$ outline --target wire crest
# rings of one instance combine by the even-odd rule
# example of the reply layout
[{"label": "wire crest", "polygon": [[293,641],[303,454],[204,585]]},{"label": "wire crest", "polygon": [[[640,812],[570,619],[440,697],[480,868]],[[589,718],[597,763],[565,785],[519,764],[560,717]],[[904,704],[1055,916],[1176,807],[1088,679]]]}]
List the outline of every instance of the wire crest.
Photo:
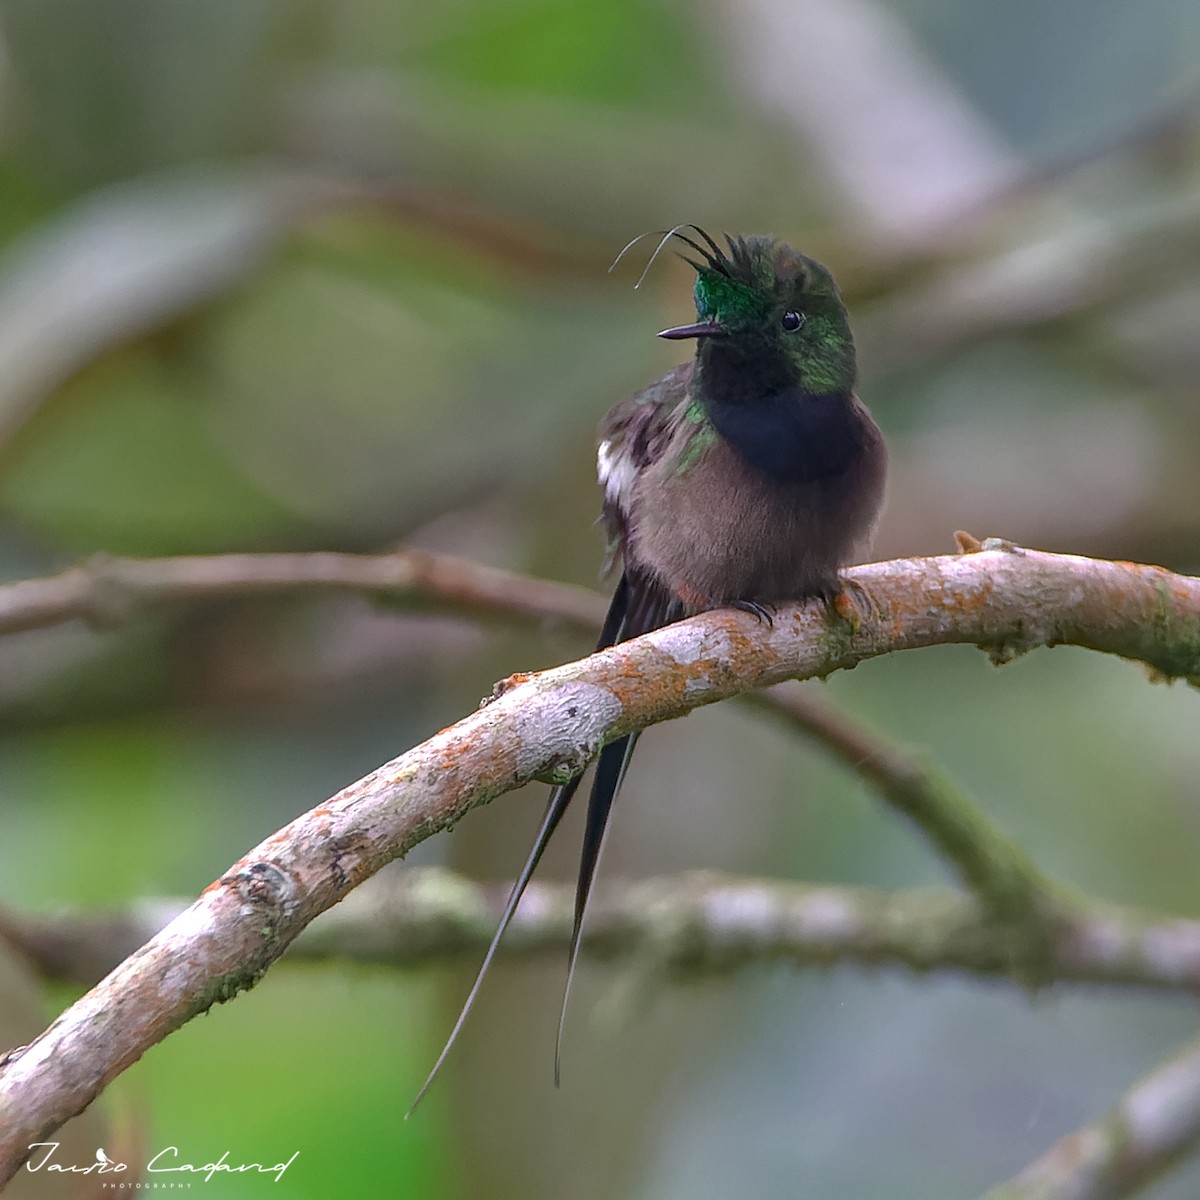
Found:
[{"label": "wire crest", "polygon": [[[656,236],[661,238],[634,286],[640,288],[657,257],[672,238],[680,240],[700,255],[704,266],[683,255],[684,260],[697,269],[711,269],[727,277],[731,276],[730,261],[726,253],[706,231],[692,223],[682,223],[668,230],[649,231],[632,238],[620,251],[609,268],[610,273],[617,266],[632,247],[647,237]],[[704,246],[681,231],[690,229],[694,231],[704,243]],[[726,235],[732,254],[737,253],[733,239]]]}]

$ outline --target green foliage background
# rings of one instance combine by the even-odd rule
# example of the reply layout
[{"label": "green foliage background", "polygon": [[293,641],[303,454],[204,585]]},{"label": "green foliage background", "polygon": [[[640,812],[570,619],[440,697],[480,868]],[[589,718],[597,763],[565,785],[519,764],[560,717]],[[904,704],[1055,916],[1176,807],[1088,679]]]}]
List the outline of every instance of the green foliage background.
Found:
[{"label": "green foliage background", "polygon": [[[801,116],[765,98],[762,48],[780,4],[654,0],[7,0],[0,21],[0,578],[46,575],[87,554],[379,548],[402,540],[585,584],[599,562],[591,430],[607,407],[675,361],[653,331],[688,317],[688,269],[663,259],[636,293],[641,260],[604,270],[631,235],[690,219],[715,229],[776,231],[830,263],[862,325],[865,395],[887,432],[896,465],[879,555],[946,552],[956,526],[1053,549],[1200,567],[1196,366],[1197,19],[1193,5],[906,0],[875,8],[810,0],[789,7],[814,39],[775,37]],[[462,997],[469,968],[412,973],[277,966],[257,989],[171,1036],[109,1090],[82,1143],[259,1161],[301,1155],[280,1185],[245,1179],[207,1186],[220,1197],[710,1197],[770,1195],[937,1200],[982,1192],[1090,1116],[1195,1027],[1194,1006],[1182,1000],[1064,991],[1033,1000],[1007,987],[842,970],[802,977],[773,972],[666,994],[613,1019],[617,972],[587,972],[578,991],[562,1090],[549,1081],[561,965],[500,967],[447,1076],[414,1121],[400,1121]],[[496,677],[580,655],[586,645],[553,629],[521,634],[334,601],[213,605],[101,631],[69,626],[0,642],[0,903],[15,908],[118,904],[147,894],[192,895],[290,817],[472,708]],[[1198,914],[1197,697],[1146,683],[1131,665],[1058,649],[995,672],[977,652],[945,649],[876,662],[827,685],[833,698],[946,770],[1051,873],[1115,899]],[[784,734],[725,705],[645,738],[604,867],[609,878],[697,866],[886,886],[944,882],[944,871],[860,786]],[[892,194],[852,195],[840,170],[840,120],[870,136],[873,121],[832,89],[801,86],[829,63],[850,82],[871,42],[829,41],[827,17],[883,22],[887,51],[972,118],[1006,182],[917,234],[883,221]],[[501,879],[519,863],[542,796],[530,788],[413,855]],[[1131,245],[1074,308],[1021,285],[1063,243],[1067,275]],[[988,319],[962,330],[935,298],[957,271],[968,308],[990,287],[987,263],[1008,263]],[[0,1044],[21,1042],[69,996],[0,1002]],[[1194,1196],[1200,1175],[1191,1167],[1146,1192],[1158,1200]],[[566,878],[578,829],[569,827],[545,867]]]}]

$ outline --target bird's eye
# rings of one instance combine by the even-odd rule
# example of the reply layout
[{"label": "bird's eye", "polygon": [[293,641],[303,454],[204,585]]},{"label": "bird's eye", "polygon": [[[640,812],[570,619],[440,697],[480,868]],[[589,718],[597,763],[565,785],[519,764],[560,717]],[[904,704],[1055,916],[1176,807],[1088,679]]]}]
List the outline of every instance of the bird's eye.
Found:
[{"label": "bird's eye", "polygon": [[805,315],[796,311],[789,311],[784,313],[781,319],[781,324],[783,329],[788,332],[794,332],[800,329],[805,323]]}]

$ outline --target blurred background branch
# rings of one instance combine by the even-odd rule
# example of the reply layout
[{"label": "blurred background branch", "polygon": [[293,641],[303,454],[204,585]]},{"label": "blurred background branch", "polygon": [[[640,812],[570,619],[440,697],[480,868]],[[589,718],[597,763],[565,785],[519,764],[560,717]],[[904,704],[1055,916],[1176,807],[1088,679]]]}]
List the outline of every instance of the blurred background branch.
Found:
[{"label": "blurred background branch", "polygon": [[1171,1168],[1200,1141],[1200,1042],[1195,1042],[1141,1079],[1104,1117],[1064,1138],[1011,1181],[987,1192],[983,1200],[1100,1200],[1137,1194]]},{"label": "blurred background branch", "polygon": [[[900,967],[917,973],[952,971],[1023,982],[1020,963],[1009,953],[1009,928],[972,897],[934,889],[887,890],[727,877],[710,871],[609,885],[598,897],[584,943],[588,956],[631,973],[666,983],[686,983],[783,962],[800,968],[841,964]],[[510,884],[485,885],[432,866],[387,873],[356,891],[305,929],[287,951],[286,961],[316,963],[334,960],[415,969],[450,959],[472,965],[488,946]],[[1075,897],[1072,906],[1055,912],[1043,983],[1088,984],[1193,992],[1200,984],[1200,922],[1127,908],[1088,897]],[[0,933],[48,978],[91,987],[189,907],[186,900],[145,897],[118,911],[64,911],[41,915],[9,911],[0,916]],[[506,959],[565,954],[571,933],[573,892],[569,885],[533,883],[501,951]]]},{"label": "blurred background branch", "polygon": [[1051,884],[1017,846],[1006,836],[964,795],[930,767],[923,767],[902,751],[792,684],[783,684],[762,693],[753,693],[747,698],[831,751],[843,764],[859,774],[889,804],[915,824],[954,867],[964,885],[976,891],[984,905],[1028,942],[1026,966],[1036,973],[1038,935],[1048,933],[1056,905]]},{"label": "blurred background branch", "polygon": [[[662,259],[636,294],[637,264],[604,270],[632,235],[690,219],[718,229],[777,232],[829,264],[845,289],[860,341],[861,387],[892,447],[892,494],[876,553],[887,558],[940,552],[954,527],[1002,532],[1019,543],[1200,573],[1196,192],[1200,176],[1200,23],[1187,0],[1079,3],[924,0],[556,0],[169,0],[8,0],[0,17],[0,582],[51,581],[78,560],[412,550],[587,585],[601,556],[590,431],[611,404],[674,363],[653,332],[688,315],[689,272]],[[244,1145],[247,1160],[301,1148],[294,1193],[515,1197],[694,1199],[795,1191],[856,1200],[953,1200],[980,1192],[1104,1109],[1129,1081],[1194,1034],[1194,1004],[1183,995],[1093,996],[1077,988],[1031,1007],[1007,988],[857,973],[753,974],[669,994],[617,1041],[578,1040],[569,1086],[554,1094],[526,1063],[545,1048],[558,965],[502,970],[435,1105],[397,1134],[390,1115],[405,1106],[465,985],[454,973],[277,972],[237,1004],[180,1032],[122,1077],[80,1128],[81,1163],[101,1144]],[[18,911],[125,906],[138,896],[193,894],[236,856],[341,785],[472,709],[492,679],[577,657],[590,641],[585,594],[573,620],[479,620],[308,592],[159,603],[122,622],[129,595],[85,619],[0,638],[0,904]],[[975,805],[1059,887],[1197,919],[1199,745],[1189,689],[1144,688],[1122,663],[1062,648],[995,674],[974,651],[947,647],[879,660],[824,685],[837,710]],[[644,739],[606,856],[607,871],[627,879],[713,864],[725,871],[900,889],[944,884],[948,861],[881,811],[867,784],[740,705],[719,705]],[[479,877],[505,875],[525,849],[516,800],[416,853]],[[0,953],[0,1045],[26,1042],[68,998],[40,982],[20,955]],[[1193,1200],[1200,1168],[1190,1161],[1146,1187],[1151,1200]],[[229,1077],[272,1080],[270,1120],[255,1089],[231,1093]],[[100,594],[96,569],[52,584]],[[570,872],[570,829],[546,873]],[[354,1014],[331,1041],[329,1012]]]},{"label": "blurred background branch", "polygon": [[135,559],[98,556],[55,577],[0,585],[0,634],[45,627],[79,619],[101,628],[113,626],[155,607],[269,595],[301,595],[311,592],[349,592],[378,599],[397,607],[428,607],[478,618],[561,622],[575,628],[594,629],[604,617],[604,598],[579,587],[532,578],[450,556],[403,549],[373,556],[329,553],[198,556],[170,559]]}]

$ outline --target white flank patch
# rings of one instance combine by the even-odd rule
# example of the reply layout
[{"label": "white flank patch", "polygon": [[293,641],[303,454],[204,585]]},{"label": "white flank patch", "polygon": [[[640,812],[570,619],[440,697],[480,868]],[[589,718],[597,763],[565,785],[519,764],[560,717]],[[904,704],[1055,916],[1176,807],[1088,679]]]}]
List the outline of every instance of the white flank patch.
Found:
[{"label": "white flank patch", "polygon": [[600,443],[597,453],[597,470],[598,478],[604,489],[606,500],[623,510],[627,509],[630,494],[637,475],[637,470],[630,458],[610,441],[606,440]]}]

